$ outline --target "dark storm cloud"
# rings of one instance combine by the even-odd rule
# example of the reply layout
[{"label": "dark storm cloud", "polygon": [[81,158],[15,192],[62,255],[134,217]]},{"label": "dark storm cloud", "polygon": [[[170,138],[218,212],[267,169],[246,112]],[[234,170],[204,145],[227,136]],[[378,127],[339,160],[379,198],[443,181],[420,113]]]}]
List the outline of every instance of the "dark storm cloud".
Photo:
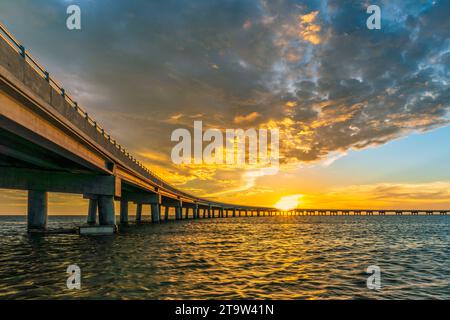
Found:
[{"label": "dark storm cloud", "polygon": [[[414,6],[403,2],[400,10],[404,16],[400,16],[385,14],[382,31],[371,31],[365,28],[365,7],[358,2],[338,1],[328,1],[327,11],[321,13],[317,23],[321,25],[321,43],[313,48],[313,53],[308,63],[289,64],[287,70],[283,72],[285,78],[292,78],[307,79],[295,83],[289,90],[295,90],[297,107],[291,114],[296,126],[310,134],[296,138],[291,132],[290,138],[298,140],[297,145],[306,145],[301,149],[291,148],[286,155],[302,160],[315,160],[333,151],[351,148],[362,148],[372,144],[381,144],[414,130],[426,130],[449,123],[445,118],[448,112],[449,102],[449,91],[447,55],[450,48],[449,37],[449,24],[445,12],[450,12],[450,3],[442,1],[427,5],[423,2],[417,10],[410,11]],[[288,39],[293,43],[297,39]]]}]

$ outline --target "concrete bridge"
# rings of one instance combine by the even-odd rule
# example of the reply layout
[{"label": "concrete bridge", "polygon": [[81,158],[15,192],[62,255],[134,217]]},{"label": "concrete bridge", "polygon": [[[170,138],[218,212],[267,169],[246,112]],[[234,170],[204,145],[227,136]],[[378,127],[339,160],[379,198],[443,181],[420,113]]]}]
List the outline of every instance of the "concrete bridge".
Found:
[{"label": "concrete bridge", "polygon": [[[0,23],[0,188],[28,190],[28,230],[33,231],[45,230],[47,224],[48,192],[69,193],[81,194],[90,201],[86,224],[98,226],[93,228],[82,228],[79,232],[95,232],[108,233],[114,231],[117,224],[113,201],[120,201],[120,223],[129,223],[128,209],[130,201],[136,204],[136,221],[142,221],[143,205],[151,206],[151,220],[156,223],[169,219],[169,208],[175,208],[175,220],[187,219],[246,216],[303,215],[336,215],[359,214],[363,212],[370,215],[374,213],[383,214],[384,210],[295,210],[283,212],[267,207],[245,206],[216,202],[194,196],[177,189],[165,182],[135,159],[83,110],[76,102]],[[408,211],[397,210],[398,214]]]}]

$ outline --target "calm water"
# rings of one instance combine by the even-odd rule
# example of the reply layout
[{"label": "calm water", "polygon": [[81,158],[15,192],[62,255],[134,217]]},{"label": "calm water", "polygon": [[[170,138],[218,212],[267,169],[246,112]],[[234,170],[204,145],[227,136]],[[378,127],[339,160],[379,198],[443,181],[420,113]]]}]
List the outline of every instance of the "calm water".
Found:
[{"label": "calm water", "polygon": [[[77,235],[26,235],[24,217],[0,217],[0,298],[75,298],[138,299],[268,299],[344,299],[348,298],[405,299],[450,299],[450,217],[376,217],[284,217],[242,218],[188,221],[158,225],[133,225],[122,229],[119,235],[103,237],[81,237]],[[72,264],[78,265],[82,272],[82,290],[69,291],[66,287],[66,268]],[[382,288],[379,293],[366,288],[366,267],[377,264],[381,269]],[[51,227],[77,225],[85,219],[80,217],[51,217]]]}]

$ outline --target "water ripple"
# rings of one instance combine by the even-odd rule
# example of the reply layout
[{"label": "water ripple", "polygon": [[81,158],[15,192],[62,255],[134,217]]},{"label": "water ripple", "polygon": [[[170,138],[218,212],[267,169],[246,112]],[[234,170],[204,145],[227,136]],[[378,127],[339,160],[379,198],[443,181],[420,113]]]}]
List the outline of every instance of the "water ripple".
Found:
[{"label": "water ripple", "polygon": [[[279,217],[223,219],[188,221],[158,225],[144,225],[123,227],[118,235],[103,237],[80,237],[76,235],[27,235],[24,217],[0,217],[0,298],[7,299],[77,298],[100,299],[450,299],[450,217]],[[66,288],[66,267],[75,263],[82,269],[82,290],[71,291]],[[366,288],[366,268],[370,265],[380,265],[382,274],[382,289],[377,292]],[[75,226],[82,221],[83,217],[50,217],[52,228]]]}]

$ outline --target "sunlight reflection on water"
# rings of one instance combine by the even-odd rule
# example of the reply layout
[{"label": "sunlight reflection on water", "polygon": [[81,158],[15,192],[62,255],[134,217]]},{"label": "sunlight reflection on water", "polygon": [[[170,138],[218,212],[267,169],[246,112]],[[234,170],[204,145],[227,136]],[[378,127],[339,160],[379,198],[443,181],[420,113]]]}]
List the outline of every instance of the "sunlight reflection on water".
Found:
[{"label": "sunlight reflection on water", "polygon": [[[363,217],[281,217],[241,218],[171,222],[159,225],[146,224],[123,227],[118,235],[103,237],[81,237],[77,235],[27,235],[25,217],[0,217],[0,298],[81,298],[104,299],[356,299],[383,299],[450,298],[450,217]],[[80,266],[82,273],[82,289],[72,292],[66,288],[66,267],[72,264]],[[365,272],[368,265],[381,266],[382,289],[378,292],[367,289]],[[82,217],[51,217],[51,227],[74,226],[84,221]]]}]

